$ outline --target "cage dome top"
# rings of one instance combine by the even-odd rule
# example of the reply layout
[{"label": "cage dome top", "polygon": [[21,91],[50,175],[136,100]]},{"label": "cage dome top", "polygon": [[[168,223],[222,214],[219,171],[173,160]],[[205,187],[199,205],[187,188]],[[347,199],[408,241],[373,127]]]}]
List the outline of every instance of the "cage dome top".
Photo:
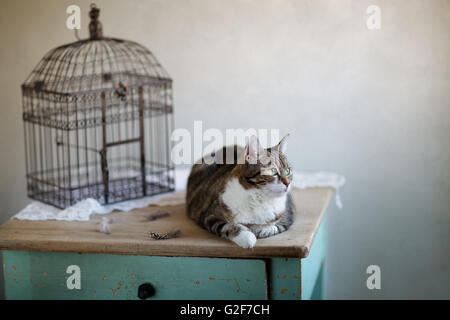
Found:
[{"label": "cage dome top", "polygon": [[48,52],[34,69],[23,84],[24,90],[31,90],[56,94],[70,94],[82,92],[90,92],[110,90],[116,90],[118,83],[125,84],[129,87],[136,87],[154,82],[171,81],[170,77],[155,57],[147,48],[133,41],[104,37],[102,25],[98,19],[100,10],[95,5],[91,5],[89,15],[91,19],[89,26],[90,38],[60,46]]}]

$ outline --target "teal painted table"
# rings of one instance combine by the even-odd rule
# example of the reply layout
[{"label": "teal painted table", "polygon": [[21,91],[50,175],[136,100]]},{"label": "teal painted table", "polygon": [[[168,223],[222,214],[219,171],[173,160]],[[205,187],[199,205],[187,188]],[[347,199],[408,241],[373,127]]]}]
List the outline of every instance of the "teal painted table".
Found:
[{"label": "teal painted table", "polygon": [[[149,222],[145,215],[162,207],[150,207],[126,213],[116,212],[109,214],[115,219],[109,236],[98,232],[99,215],[86,222],[42,221],[11,220],[0,227],[0,248],[3,254],[6,299],[248,299],[321,299],[325,297],[326,218],[325,213],[333,190],[328,188],[294,190],[294,199],[298,212],[295,222],[289,231],[274,237],[259,240],[254,249],[243,249],[228,241],[216,237],[201,229],[186,217],[183,206],[164,207],[172,213],[169,217]],[[181,238],[157,241],[147,238],[148,231],[165,232],[176,227],[182,229]]]}]

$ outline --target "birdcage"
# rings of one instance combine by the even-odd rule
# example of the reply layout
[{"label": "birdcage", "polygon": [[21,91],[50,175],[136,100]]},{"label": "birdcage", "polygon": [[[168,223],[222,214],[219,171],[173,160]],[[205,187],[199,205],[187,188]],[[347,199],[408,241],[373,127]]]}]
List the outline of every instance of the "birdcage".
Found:
[{"label": "birdcage", "polygon": [[173,124],[172,81],[167,73],[149,50],[137,43],[125,40],[103,37],[102,26],[98,19],[99,9],[93,5],[89,13],[91,20],[89,27],[90,37],[55,48],[46,54],[22,86],[23,102],[23,113],[27,174],[26,172],[28,196],[63,209],[85,198],[96,198],[102,205],[157,194],[174,190],[174,169],[170,159],[170,134]]}]

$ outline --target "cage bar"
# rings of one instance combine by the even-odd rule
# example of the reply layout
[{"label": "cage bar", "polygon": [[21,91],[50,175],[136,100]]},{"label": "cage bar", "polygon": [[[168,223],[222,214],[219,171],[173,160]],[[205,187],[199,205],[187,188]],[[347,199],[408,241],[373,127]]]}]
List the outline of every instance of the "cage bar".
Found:
[{"label": "cage bar", "polygon": [[27,188],[29,197],[64,209],[83,199],[94,198],[102,204],[107,204],[167,192],[174,190],[174,167],[169,158],[170,136],[173,125],[172,80],[162,66],[148,49],[133,41],[103,37],[101,24],[98,20],[99,9],[94,6],[91,10],[92,28],[90,38],[63,45],[48,52],[31,73],[22,86]]}]

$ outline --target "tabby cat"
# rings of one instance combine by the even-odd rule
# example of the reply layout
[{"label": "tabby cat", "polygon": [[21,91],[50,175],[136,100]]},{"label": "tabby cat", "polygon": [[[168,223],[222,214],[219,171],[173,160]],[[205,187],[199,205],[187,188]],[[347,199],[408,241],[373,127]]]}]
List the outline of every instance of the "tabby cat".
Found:
[{"label": "tabby cat", "polygon": [[[200,163],[193,166],[189,175],[186,198],[188,216],[204,228],[221,237],[227,238],[243,248],[253,248],[259,238],[270,237],[285,231],[292,225],[295,209],[290,192],[290,184],[292,180],[292,170],[284,154],[287,144],[287,135],[276,146],[266,149],[261,146],[256,136],[252,136],[245,147],[225,147],[217,152],[202,158]],[[231,161],[226,161],[230,154],[235,154]]]}]

